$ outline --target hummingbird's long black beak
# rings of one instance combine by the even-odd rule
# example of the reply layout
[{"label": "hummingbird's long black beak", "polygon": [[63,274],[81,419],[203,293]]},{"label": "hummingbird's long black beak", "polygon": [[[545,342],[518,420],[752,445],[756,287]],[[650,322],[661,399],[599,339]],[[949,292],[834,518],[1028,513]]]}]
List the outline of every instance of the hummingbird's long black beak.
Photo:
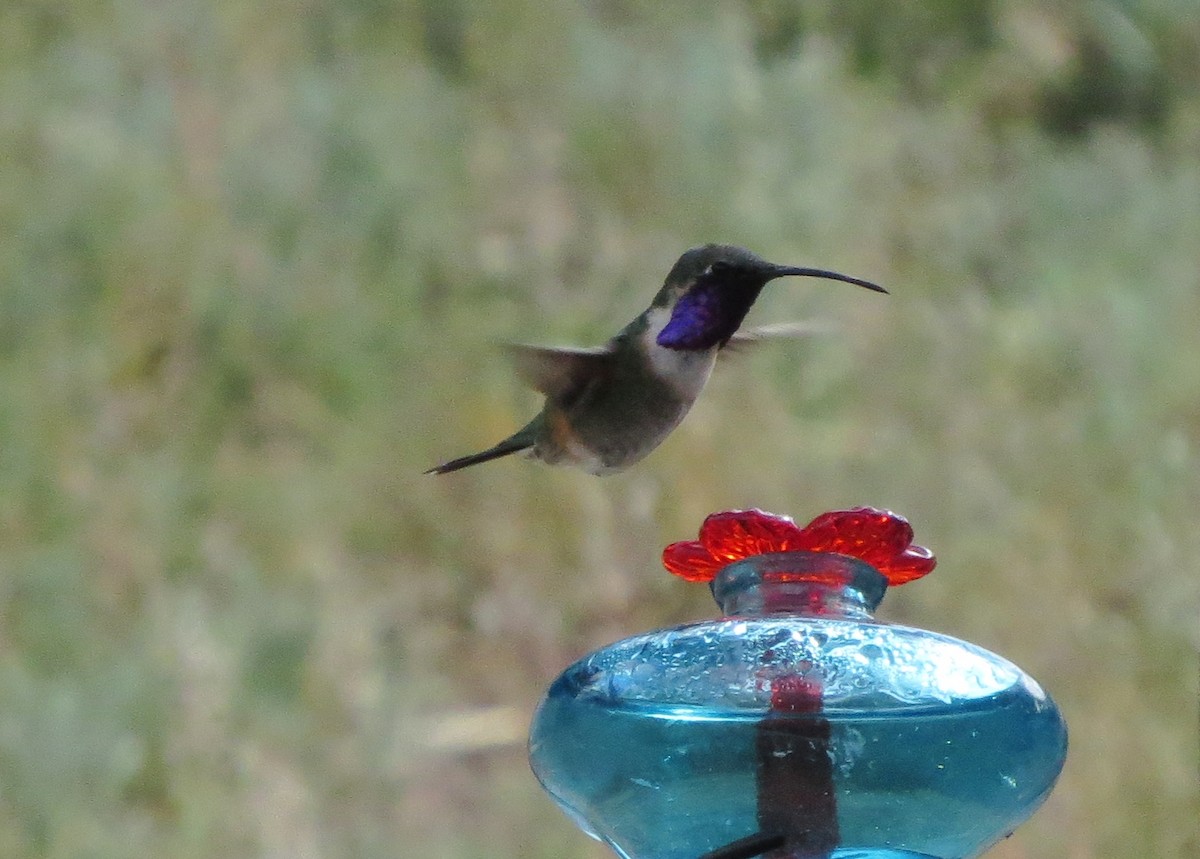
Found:
[{"label": "hummingbird's long black beak", "polygon": [[870,290],[886,294],[889,293],[886,289],[874,283],[828,270],[804,267],[798,267],[779,265],[770,265],[769,275],[771,279],[787,276],[796,276],[813,277],[850,283]]}]

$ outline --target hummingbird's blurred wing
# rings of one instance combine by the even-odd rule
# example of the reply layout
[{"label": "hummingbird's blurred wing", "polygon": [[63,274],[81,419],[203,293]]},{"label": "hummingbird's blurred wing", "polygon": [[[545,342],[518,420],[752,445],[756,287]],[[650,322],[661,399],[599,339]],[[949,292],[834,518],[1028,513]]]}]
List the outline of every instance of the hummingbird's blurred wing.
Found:
[{"label": "hummingbird's blurred wing", "polygon": [[835,330],[836,326],[826,322],[814,321],[782,323],[755,328],[744,329],[737,331],[722,348],[719,354],[736,353],[765,341],[803,337],[829,333]]},{"label": "hummingbird's blurred wing", "polygon": [[518,375],[531,387],[551,398],[560,401],[572,399],[573,395],[594,380],[608,374],[610,370],[613,354],[608,347],[584,348],[562,347],[544,347],[507,343],[506,347],[513,359]]}]

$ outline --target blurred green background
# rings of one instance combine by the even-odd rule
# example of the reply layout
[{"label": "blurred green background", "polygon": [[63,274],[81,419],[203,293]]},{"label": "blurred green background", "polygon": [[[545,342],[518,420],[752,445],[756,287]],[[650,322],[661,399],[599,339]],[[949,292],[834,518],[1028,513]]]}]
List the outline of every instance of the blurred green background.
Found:
[{"label": "blurred green background", "polygon": [[[708,511],[756,505],[805,520],[829,508],[868,504],[900,510],[942,560],[936,575],[890,595],[880,616],[949,632],[1003,653],[1036,675],[1066,710],[1072,755],[1050,802],[990,859],[1200,856],[1196,649],[1200,642],[1200,26],[1193,0],[1026,0],[647,2],[635,0],[306,0],[302,2],[5,1],[0,13],[0,855],[7,857],[601,857],[609,854],[576,831],[539,790],[524,758],[524,727],[542,689],[574,657],[631,632],[713,614],[706,591],[671,579],[657,563],[663,544],[692,537]],[[890,298],[819,281],[780,282],[754,307],[751,323],[823,319],[836,334],[764,347],[718,373],[681,429],[634,471],[604,480],[509,459],[439,479],[421,469],[501,439],[538,408],[493,347],[496,340],[599,344],[643,308],[679,252],[705,241],[739,242],[776,261],[836,268],[888,285]]]}]

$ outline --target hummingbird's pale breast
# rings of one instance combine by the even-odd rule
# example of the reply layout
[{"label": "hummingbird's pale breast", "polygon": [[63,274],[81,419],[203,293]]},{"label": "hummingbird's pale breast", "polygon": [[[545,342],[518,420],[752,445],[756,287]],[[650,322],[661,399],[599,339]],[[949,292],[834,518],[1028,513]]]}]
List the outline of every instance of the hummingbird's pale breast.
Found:
[{"label": "hummingbird's pale breast", "polygon": [[647,315],[648,326],[641,336],[642,348],[647,357],[650,369],[656,375],[669,383],[680,397],[686,400],[688,409],[705,386],[715,365],[719,348],[715,347],[705,350],[680,350],[661,347],[657,341],[662,331],[672,319],[672,311],[668,308],[652,308]]},{"label": "hummingbird's pale breast", "polygon": [[551,464],[569,464],[595,475],[613,474],[637,463],[657,447],[683,420],[711,375],[719,349],[699,350],[673,350],[658,345],[656,339],[671,317],[669,308],[651,308],[635,327],[641,330],[627,332],[624,348],[615,351],[609,375],[596,380],[571,403],[560,406],[548,405],[544,413],[545,431],[526,455]]}]

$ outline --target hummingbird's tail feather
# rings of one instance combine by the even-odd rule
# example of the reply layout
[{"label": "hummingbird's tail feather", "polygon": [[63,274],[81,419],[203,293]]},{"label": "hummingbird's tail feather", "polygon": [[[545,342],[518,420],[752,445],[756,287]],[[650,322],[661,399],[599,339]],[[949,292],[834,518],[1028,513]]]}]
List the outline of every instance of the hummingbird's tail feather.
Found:
[{"label": "hummingbird's tail feather", "polygon": [[515,453],[532,447],[534,441],[521,434],[517,434],[484,451],[458,458],[428,469],[424,474],[445,474]]}]

